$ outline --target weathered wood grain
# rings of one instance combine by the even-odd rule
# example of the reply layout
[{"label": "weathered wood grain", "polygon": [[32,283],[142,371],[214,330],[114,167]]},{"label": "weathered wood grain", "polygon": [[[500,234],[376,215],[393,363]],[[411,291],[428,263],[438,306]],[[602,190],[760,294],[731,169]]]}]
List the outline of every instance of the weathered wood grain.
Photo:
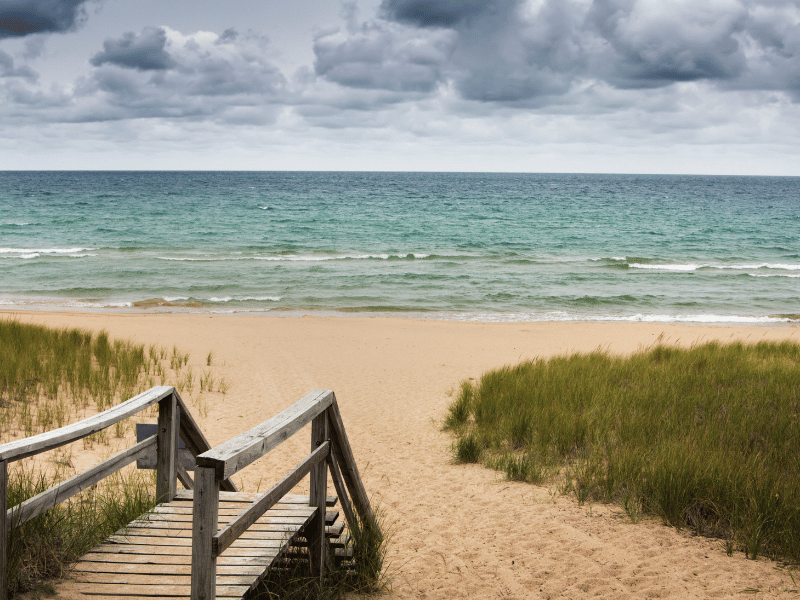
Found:
[{"label": "weathered wood grain", "polygon": [[346,491],[345,485],[338,467],[334,454],[330,453],[327,459],[328,466],[337,495],[341,502],[342,508],[344,512],[346,521],[351,530],[355,530],[354,528],[358,527],[353,509]]},{"label": "weathered wood grain", "polygon": [[157,386],[108,410],[73,424],[34,436],[0,445],[0,461],[6,460],[11,462],[68,444],[81,439],[127,418],[148,407],[173,393],[174,388],[165,386]]},{"label": "weathered wood grain", "polygon": [[6,600],[7,594],[8,536],[8,532],[10,529],[10,520],[7,511],[7,499],[8,477],[7,461],[0,459],[0,600]]},{"label": "weathered wood grain", "polygon": [[[317,508],[317,513],[309,522],[305,536],[309,544],[309,555],[312,571],[323,581],[327,559],[327,553],[325,533],[325,514],[326,508],[325,499],[327,495],[327,466],[325,461],[314,465],[310,473],[309,498],[309,505]],[[312,420],[311,437],[310,443],[313,452],[317,447],[328,446],[328,418],[326,410]]]},{"label": "weathered wood grain", "polygon": [[[110,597],[130,596],[135,595],[150,597],[173,596],[188,598],[190,586],[170,584],[167,580],[159,584],[147,585],[134,585],[93,583],[84,593],[88,595],[100,595]],[[226,597],[241,598],[249,590],[249,586],[215,586],[215,596],[220,597]]]},{"label": "weathered wood grain", "polygon": [[[271,508],[289,491],[293,488],[314,468],[323,463],[330,451],[329,444],[325,442],[301,462],[288,474],[256,501],[244,510],[214,537],[214,554],[219,555],[237,539],[267,511]],[[325,495],[321,499],[322,505],[321,511],[325,511]]]},{"label": "weathered wood grain", "polygon": [[153,436],[102,462],[94,467],[56,485],[14,507],[8,511],[9,521],[19,525],[26,522],[96,483],[111,474],[133,462],[141,455],[147,452],[156,442],[156,436]]},{"label": "weathered wood grain", "polygon": [[213,537],[217,533],[218,519],[219,495],[216,473],[214,468],[198,466],[195,470],[195,486],[193,502],[193,536],[191,544],[192,559],[191,600],[214,600],[216,593],[215,579],[216,575],[216,557],[213,552]]},{"label": "weathered wood grain", "polygon": [[327,409],[333,399],[333,392],[326,390],[315,390],[298,402],[277,415],[254,428],[198,456],[196,464],[215,468],[219,479],[228,478],[279,445],[322,412]]},{"label": "weathered wood grain", "polygon": [[159,401],[156,465],[156,502],[161,503],[171,501],[176,493],[177,473],[177,465],[179,422],[180,415],[175,394],[171,395]]},{"label": "weathered wood grain", "polygon": [[[220,491],[219,497],[221,505],[227,502],[235,502],[250,503],[259,499],[262,494],[254,492],[230,492]],[[281,499],[280,504],[300,504],[308,506],[310,498],[306,495],[288,494]],[[174,501],[186,501],[191,502],[193,499],[193,492],[189,490],[178,490],[175,497]],[[335,506],[338,497],[330,495],[326,499],[328,506]]]},{"label": "weathered wood grain", "polygon": [[350,497],[363,522],[378,527],[365,489],[356,465],[355,459],[345,431],[338,405],[334,397],[329,410],[329,419],[331,426],[331,438],[333,442],[333,452],[344,480],[350,493]]}]

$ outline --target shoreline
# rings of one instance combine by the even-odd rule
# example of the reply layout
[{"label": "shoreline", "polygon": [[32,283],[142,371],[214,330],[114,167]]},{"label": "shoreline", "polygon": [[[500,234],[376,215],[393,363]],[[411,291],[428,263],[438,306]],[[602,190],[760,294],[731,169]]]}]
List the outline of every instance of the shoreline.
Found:
[{"label": "shoreline", "polygon": [[560,311],[545,313],[521,312],[487,312],[405,310],[369,309],[360,308],[350,309],[237,308],[224,310],[190,304],[185,305],[164,301],[148,300],[142,302],[126,303],[126,306],[75,306],[32,304],[21,307],[9,304],[0,305],[0,315],[21,313],[42,314],[56,313],[61,314],[156,315],[212,316],[286,318],[341,318],[345,319],[362,318],[395,319],[465,323],[518,323],[523,324],[540,323],[589,324],[645,324],[658,326],[677,325],[752,327],[795,327],[800,325],[800,314],[752,315],[685,314],[679,315],[658,314],[612,315],[569,315]]},{"label": "shoreline", "polygon": [[[208,352],[214,352],[213,370],[232,384],[224,400],[209,405],[205,417],[188,404],[213,446],[266,420],[315,388],[334,389],[365,488],[386,518],[391,535],[387,560],[393,598],[586,598],[593,597],[740,598],[743,590],[758,589],[777,597],[796,597],[790,576],[770,560],[748,560],[741,554],[726,556],[721,542],[676,531],[648,518],[634,525],[613,505],[578,505],[574,498],[561,496],[551,487],[508,482],[496,472],[477,465],[454,465],[450,456],[451,437],[439,429],[452,393],[462,380],[479,377],[486,370],[528,359],[601,348],[613,353],[629,353],[659,341],[684,345],[711,340],[800,340],[798,327],[631,323],[514,322],[500,323],[465,322],[368,316],[280,318],[260,315],[160,314],[0,310],[0,314],[55,327],[79,327],[144,344],[153,344],[192,353],[188,364],[201,374]],[[307,451],[307,437],[301,433],[243,472],[240,484],[249,492],[274,482]],[[70,598],[69,583],[58,586],[61,597]]]}]

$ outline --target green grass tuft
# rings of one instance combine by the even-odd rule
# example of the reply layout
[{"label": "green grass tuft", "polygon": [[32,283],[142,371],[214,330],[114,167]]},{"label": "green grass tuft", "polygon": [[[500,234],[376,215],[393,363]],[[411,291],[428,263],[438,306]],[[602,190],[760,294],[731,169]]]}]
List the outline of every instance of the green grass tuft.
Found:
[{"label": "green grass tuft", "polygon": [[486,373],[477,383],[464,382],[444,422],[454,434],[453,454],[458,462],[480,462],[506,473],[509,479],[538,482],[560,477],[560,488],[582,501],[619,502],[634,520],[641,514],[655,515],[671,526],[688,527],[701,534],[719,536],[752,558],[762,555],[800,560],[800,409],[800,346],[793,343],[722,344],[714,342],[685,349],[662,345],[622,358],[599,352],[532,361]]}]

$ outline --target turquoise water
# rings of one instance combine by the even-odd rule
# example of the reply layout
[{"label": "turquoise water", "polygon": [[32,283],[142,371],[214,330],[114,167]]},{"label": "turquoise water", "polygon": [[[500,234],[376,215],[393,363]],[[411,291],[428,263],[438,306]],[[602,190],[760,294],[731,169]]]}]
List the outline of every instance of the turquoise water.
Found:
[{"label": "turquoise water", "polygon": [[630,321],[782,323],[800,321],[800,178],[533,174],[129,172],[1,172],[0,183],[0,308],[53,308],[187,312],[269,312],[295,314],[361,313],[469,320],[626,320]]}]

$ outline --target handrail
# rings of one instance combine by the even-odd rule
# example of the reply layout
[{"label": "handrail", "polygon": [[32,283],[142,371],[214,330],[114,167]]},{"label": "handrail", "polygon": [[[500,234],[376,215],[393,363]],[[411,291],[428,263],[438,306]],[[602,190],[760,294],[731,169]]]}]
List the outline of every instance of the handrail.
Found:
[{"label": "handrail", "polygon": [[13,526],[19,526],[87,488],[138,459],[156,445],[157,437],[154,435],[100,463],[94,467],[52,487],[8,510],[7,529],[7,534]]},{"label": "handrail", "polygon": [[[358,471],[344,427],[334,392],[318,388],[278,415],[242,434],[198,456],[194,482],[191,584],[191,600],[214,600],[216,592],[216,573],[217,557],[299,482],[305,475],[310,474],[309,505],[317,508],[305,529],[312,569],[322,577],[329,558],[325,542],[325,512],[327,492],[327,472],[329,468],[349,526],[353,532],[361,527],[378,528]],[[222,530],[218,531],[219,495],[219,481],[224,477],[229,477],[279,445],[311,421],[311,453],[280,481],[241,512]]]},{"label": "handrail", "polygon": [[[7,536],[12,527],[23,523],[62,502],[141,457],[154,446],[156,447],[156,500],[160,502],[172,500],[176,493],[176,485],[178,478],[187,487],[192,486],[192,480],[176,459],[179,436],[194,456],[212,449],[174,387],[157,386],[105,411],[58,429],[0,445],[0,600],[5,600],[7,591]],[[157,434],[103,461],[96,466],[50,488],[14,507],[7,507],[8,464],[79,440],[113,425],[155,404],[159,404],[158,430]],[[230,478],[222,477],[216,486],[227,491],[237,491]]]},{"label": "handrail", "polygon": [[50,450],[81,439],[117,423],[145,409],[175,392],[174,387],[157,386],[105,411],[64,427],[0,445],[0,461],[12,462]]},{"label": "handrail", "polygon": [[280,481],[262,495],[238,515],[212,539],[212,551],[217,557],[225,550],[268,510],[273,506],[296,485],[321,461],[326,459],[330,452],[330,443],[326,442],[302,461]]},{"label": "handrail", "polygon": [[223,479],[231,476],[279,445],[329,407],[334,396],[332,391],[316,389],[293,405],[277,415],[244,433],[197,456],[197,466],[214,468],[218,478]]}]

